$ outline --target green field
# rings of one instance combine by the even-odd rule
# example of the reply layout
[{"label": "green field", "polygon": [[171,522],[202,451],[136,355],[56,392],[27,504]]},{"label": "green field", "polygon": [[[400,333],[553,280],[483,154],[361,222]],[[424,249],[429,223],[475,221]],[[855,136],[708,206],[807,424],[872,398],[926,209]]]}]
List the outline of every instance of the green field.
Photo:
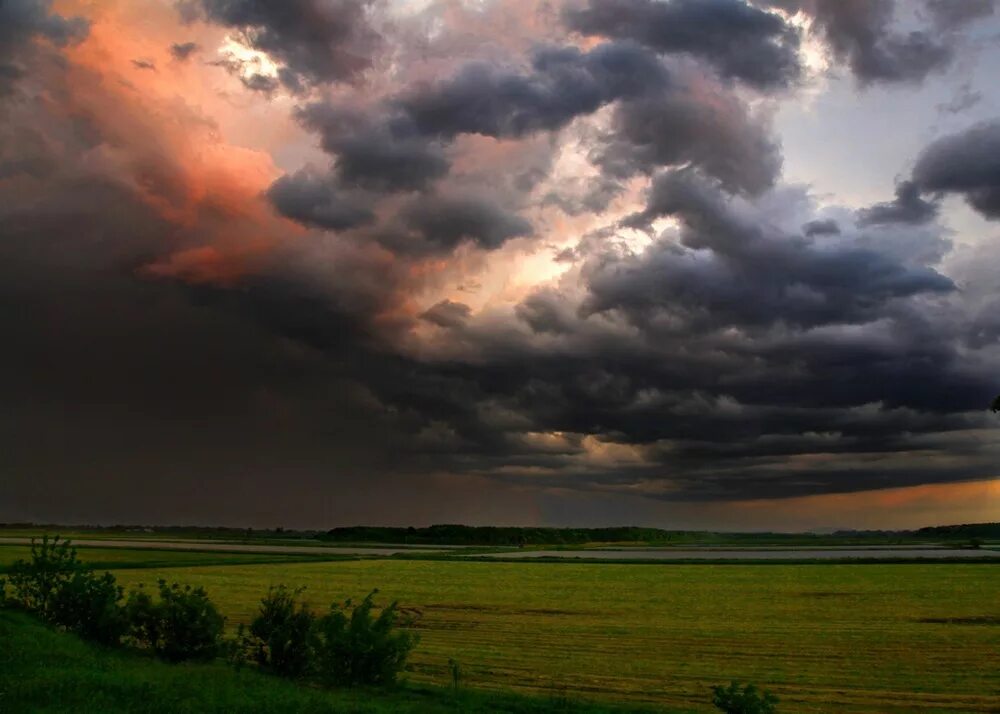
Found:
[{"label": "green field", "polygon": [[781,712],[986,712],[1000,710],[1000,567],[990,564],[858,565],[641,565],[558,563],[493,563],[395,559],[291,564],[230,565],[117,571],[121,583],[153,582],[158,576],[204,586],[233,624],[247,621],[269,584],[306,585],[306,596],[317,607],[379,587],[381,600],[396,599],[413,614],[422,639],[412,658],[411,682],[446,685],[448,658],[458,659],[469,687],[608,701],[647,702],[672,711],[709,711],[709,686],[740,678],[772,690],[782,698]]}]

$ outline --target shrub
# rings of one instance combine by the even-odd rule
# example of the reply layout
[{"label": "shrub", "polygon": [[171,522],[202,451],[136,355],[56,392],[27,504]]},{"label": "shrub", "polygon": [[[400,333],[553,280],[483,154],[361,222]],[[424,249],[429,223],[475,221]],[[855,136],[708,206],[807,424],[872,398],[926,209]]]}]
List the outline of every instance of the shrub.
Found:
[{"label": "shrub", "polygon": [[713,703],[719,710],[728,714],[775,714],[779,698],[767,691],[759,692],[755,686],[751,684],[741,685],[737,682],[733,682],[727,687],[720,685],[713,687]]},{"label": "shrub", "polygon": [[335,685],[388,685],[394,683],[416,641],[416,635],[397,629],[398,611],[395,601],[381,611],[377,617],[373,616],[375,590],[355,607],[349,599],[342,605],[333,604],[330,613],[318,620],[317,665],[319,676],[325,683]]},{"label": "shrub", "polygon": [[128,629],[128,622],[122,605],[123,591],[110,572],[97,577],[91,570],[77,570],[55,591],[51,599],[49,617],[50,621],[87,639],[106,645],[117,645]]},{"label": "shrub", "polygon": [[12,592],[9,604],[34,612],[46,620],[90,640],[109,645],[118,644],[126,629],[126,621],[121,607],[122,591],[110,573],[97,576],[77,558],[76,551],[68,540],[45,536],[39,541],[32,540],[32,556],[30,561],[19,560],[12,566],[9,582]]},{"label": "shrub", "polygon": [[269,588],[267,595],[261,601],[258,613],[251,623],[248,634],[241,634],[243,652],[249,651],[251,656],[261,667],[281,676],[295,678],[305,676],[312,668],[315,652],[316,628],[316,615],[297,599],[304,588],[290,590],[284,585]]},{"label": "shrub", "polygon": [[55,595],[75,573],[85,570],[83,563],[77,558],[76,551],[67,540],[45,535],[40,542],[32,538],[30,561],[18,560],[12,566],[8,579],[12,592],[11,600],[15,605],[36,613],[49,620]]},{"label": "shrub", "polygon": [[125,607],[131,636],[137,644],[147,647],[162,658],[172,662],[195,659],[204,660],[214,658],[221,650],[224,620],[202,587],[193,588],[189,585],[168,584],[162,579],[158,581],[159,600],[155,601],[142,587],[131,592]]}]

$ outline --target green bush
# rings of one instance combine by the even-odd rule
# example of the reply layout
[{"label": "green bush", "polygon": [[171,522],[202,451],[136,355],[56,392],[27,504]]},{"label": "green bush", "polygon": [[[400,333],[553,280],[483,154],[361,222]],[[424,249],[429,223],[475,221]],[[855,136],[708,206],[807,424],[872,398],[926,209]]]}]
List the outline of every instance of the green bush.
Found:
[{"label": "green bush", "polygon": [[131,592],[125,607],[132,639],[141,646],[147,647],[163,659],[173,662],[188,660],[205,660],[213,658],[221,651],[224,620],[202,587],[193,588],[189,585],[168,584],[162,578],[158,583],[159,599],[155,600],[141,587]]},{"label": "green bush", "polygon": [[728,714],[775,714],[779,698],[767,691],[759,692],[753,684],[742,686],[737,682],[733,682],[727,687],[720,685],[713,687],[713,703],[719,710]]},{"label": "green bush", "polygon": [[389,685],[394,683],[416,641],[416,635],[398,629],[398,609],[395,601],[381,611],[377,617],[373,616],[375,590],[355,607],[349,599],[342,605],[333,604],[330,612],[317,622],[316,664],[320,680],[329,685]]},{"label": "green bush", "polygon": [[121,603],[124,589],[117,585],[114,576],[107,572],[99,576],[88,570],[78,570],[62,583],[51,599],[49,618],[51,622],[78,634],[84,638],[106,645],[118,645],[128,629],[128,621]]},{"label": "green bush", "polygon": [[51,623],[76,633],[87,639],[107,645],[117,645],[128,627],[121,604],[123,593],[110,572],[98,576],[78,559],[75,550],[69,541],[45,536],[39,541],[32,540],[32,556],[30,561],[19,560],[12,567],[8,581],[11,587],[11,598],[1,597],[9,604],[35,613]]},{"label": "green bush", "polygon": [[75,573],[85,570],[83,563],[77,558],[76,551],[71,545],[70,541],[46,535],[39,541],[32,539],[30,561],[18,560],[12,566],[7,580],[11,587],[11,602],[16,606],[36,613],[45,619],[49,619],[56,594]]},{"label": "green bush", "polygon": [[316,637],[316,615],[297,599],[303,589],[291,590],[283,585],[271,588],[261,601],[258,613],[249,626],[249,631],[240,635],[240,646],[262,668],[284,677],[297,678],[307,675],[313,667]]}]

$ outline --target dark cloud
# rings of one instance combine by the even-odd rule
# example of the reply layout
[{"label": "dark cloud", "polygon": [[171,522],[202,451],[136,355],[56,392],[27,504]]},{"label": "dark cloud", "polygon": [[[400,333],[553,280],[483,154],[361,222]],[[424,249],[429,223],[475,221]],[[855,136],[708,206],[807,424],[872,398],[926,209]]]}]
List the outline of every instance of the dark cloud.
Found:
[{"label": "dark cloud", "polygon": [[838,222],[832,219],[817,219],[805,223],[802,227],[804,235],[808,237],[827,235],[837,235],[841,232]]},{"label": "dark cloud", "polygon": [[878,252],[853,246],[848,242],[818,243],[785,235],[745,221],[727,207],[726,200],[708,184],[687,171],[660,175],[654,183],[646,211],[632,220],[633,225],[664,215],[680,219],[683,225],[679,244],[667,240],[638,260],[614,264],[610,271],[600,264],[589,272],[590,295],[585,308],[592,312],[618,310],[642,326],[666,316],[673,330],[712,330],[730,326],[759,327],[782,323],[806,328],[831,323],[860,323],[877,319],[890,301],[920,294],[946,293],[955,289],[950,280],[928,268],[909,268]]},{"label": "dark cloud", "polygon": [[798,57],[799,35],[779,15],[756,8],[741,0],[589,0],[583,4],[570,5],[563,13],[569,27],[584,34],[637,41],[662,53],[685,53],[709,62],[723,77],[737,79],[762,88],[790,85],[800,76]]},{"label": "dark cloud", "polygon": [[1000,122],[995,121],[978,124],[962,132],[940,138],[925,149],[917,159],[913,173],[913,182],[924,192],[956,193],[963,196],[971,206],[989,219],[1000,218]]},{"label": "dark cloud", "polygon": [[329,176],[310,166],[277,180],[268,191],[268,197],[280,213],[304,224],[334,231],[344,230],[370,223],[375,219],[370,207],[371,199],[356,192],[345,191]]},{"label": "dark cloud", "polygon": [[201,49],[198,44],[192,41],[181,43],[173,43],[169,49],[173,58],[179,61],[184,61],[190,58],[195,53]]},{"label": "dark cloud", "polygon": [[932,220],[937,216],[938,206],[921,198],[919,187],[913,181],[903,181],[896,186],[896,196],[895,201],[877,204],[858,211],[858,224],[864,226],[896,223],[911,224],[921,224]]},{"label": "dark cloud", "polygon": [[476,197],[456,197],[429,195],[413,201],[403,208],[399,217],[405,231],[402,235],[388,234],[382,239],[386,244],[405,252],[422,252],[426,245],[436,251],[449,250],[464,241],[471,241],[481,248],[488,250],[496,249],[509,239],[532,235],[533,229],[530,223],[520,216],[504,209],[488,200]]},{"label": "dark cloud", "polygon": [[445,300],[436,304],[421,314],[421,318],[440,327],[449,328],[455,328],[463,326],[471,315],[471,309],[467,304]]},{"label": "dark cloud", "polygon": [[133,59],[131,62],[136,69],[152,71],[156,71],[156,66],[153,61],[148,59],[141,58],[139,59]]},{"label": "dark cloud", "polygon": [[299,111],[299,118],[306,127],[320,133],[322,149],[334,157],[339,178],[344,184],[384,192],[418,189],[448,173],[449,163],[439,142],[421,136],[407,116],[378,116],[334,107],[328,104],[312,104]]},{"label": "dark cloud", "polygon": [[247,76],[241,76],[240,80],[245,87],[253,91],[256,91],[266,95],[270,95],[277,91],[281,86],[280,81],[275,77],[255,72]]},{"label": "dark cloud", "polygon": [[949,45],[939,41],[926,31],[897,32],[892,28],[896,5],[895,0],[769,0],[768,5],[791,11],[803,11],[811,15],[837,58],[847,63],[855,77],[863,84],[883,82],[920,82],[930,73],[944,68],[952,61],[953,51]]},{"label": "dark cloud", "polygon": [[350,81],[372,65],[374,55],[381,46],[381,38],[369,24],[367,13],[370,2],[350,0],[290,0],[274,3],[251,0],[201,0],[181,3],[179,9],[184,19],[191,21],[197,18],[237,30],[241,39],[247,46],[268,54],[284,71],[278,75],[283,85],[294,91],[301,90],[302,84]]},{"label": "dark cloud", "polygon": [[32,38],[41,37],[59,47],[81,41],[89,32],[89,22],[81,17],[66,17],[51,12],[52,0],[7,0],[0,7],[0,58],[9,57]]},{"label": "dark cloud", "polygon": [[[507,64],[462,60],[438,82],[367,96],[337,92],[296,112],[330,160],[281,177],[265,192],[269,205],[214,176],[227,162],[198,165],[199,140],[225,151],[204,119],[71,63],[17,59],[19,82],[0,122],[0,411],[0,472],[0,518],[149,520],[333,525],[351,519],[410,521],[476,513],[497,494],[592,493],[601,505],[624,494],[683,501],[783,497],[993,477],[998,449],[983,436],[985,400],[993,395],[1000,324],[992,278],[972,282],[937,272],[949,235],[931,216],[937,193],[959,192],[990,215],[997,128],[986,124],[930,145],[893,201],[855,212],[777,182],[781,154],[767,122],[738,98],[743,90],[634,42],[618,41],[589,50],[545,48],[526,59],[504,46]],[[310,24],[283,16],[321,5],[200,1],[184,7],[239,32],[283,65],[263,91],[355,77],[359,67],[319,52],[336,33],[322,14]],[[485,292],[467,303],[441,297],[493,282],[506,263],[557,249],[563,274],[517,300],[518,282],[498,300]],[[587,170],[565,182],[549,167],[569,141],[604,173],[590,180]],[[713,25],[702,57],[724,74],[767,85],[756,68],[737,75]],[[614,222],[643,174],[654,176],[645,208],[618,227]],[[585,230],[576,247],[548,246],[541,238],[567,239]],[[213,274],[229,248],[240,270]],[[526,512],[519,502],[497,511],[496,521]],[[292,232],[269,208],[311,228]],[[886,24],[874,44],[884,50],[894,31]],[[360,5],[337,20],[352,23],[368,11]],[[990,251],[974,260],[987,274]],[[170,270],[187,255],[194,268]],[[246,64],[230,67],[254,82]]]},{"label": "dark cloud", "polygon": [[616,100],[661,90],[669,84],[669,74],[655,56],[637,45],[626,43],[606,43],[586,52],[573,47],[540,49],[534,54],[530,71],[526,73],[500,68],[491,63],[475,62],[467,64],[452,78],[414,89],[399,101],[421,132],[428,135],[451,137],[464,133],[500,137],[520,137],[536,132],[561,128],[578,116],[587,115]]},{"label": "dark cloud", "polygon": [[37,38],[45,39],[57,47],[61,47],[81,41],[89,33],[89,22],[83,17],[67,17],[51,12],[52,0],[8,0],[0,4],[0,98],[13,91],[14,84],[25,75],[25,69],[21,62],[32,47],[32,41]]},{"label": "dark cloud", "polygon": [[930,14],[935,26],[941,30],[953,30],[979,19],[992,16],[995,11],[996,0],[925,0],[925,7]]},{"label": "dark cloud", "polygon": [[693,164],[718,179],[730,190],[757,193],[773,184],[781,170],[782,158],[779,144],[772,137],[766,121],[753,116],[739,100],[721,90],[702,85],[696,90],[682,89],[623,102],[615,110],[610,131],[601,146],[593,150],[597,161],[608,174],[621,178],[640,172],[651,173],[660,167]]}]

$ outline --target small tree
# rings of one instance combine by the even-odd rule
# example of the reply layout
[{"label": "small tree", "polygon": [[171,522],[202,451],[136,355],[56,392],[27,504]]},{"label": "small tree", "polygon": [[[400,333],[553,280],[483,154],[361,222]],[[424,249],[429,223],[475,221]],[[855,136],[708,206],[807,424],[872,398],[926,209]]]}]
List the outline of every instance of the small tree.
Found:
[{"label": "small tree", "polygon": [[159,600],[155,601],[142,587],[131,592],[125,607],[132,637],[137,643],[150,649],[162,658],[172,662],[187,660],[204,660],[213,658],[220,652],[225,619],[221,616],[203,588],[193,588],[189,585],[182,586],[176,583],[169,585],[161,578],[158,582]]},{"label": "small tree", "polygon": [[258,613],[250,625],[248,634],[241,633],[241,644],[244,652],[249,651],[251,656],[261,667],[281,676],[295,678],[305,676],[311,670],[315,652],[316,632],[316,615],[304,604],[296,600],[305,588],[291,590],[283,585],[269,588],[267,595],[261,600]]},{"label": "small tree", "polygon": [[768,691],[759,692],[755,686],[749,683],[743,686],[734,681],[727,687],[720,685],[713,687],[713,703],[718,709],[726,714],[775,714],[779,699]]},{"label": "small tree", "polygon": [[995,413],[1000,412],[1000,395],[998,395],[993,401],[991,406],[991,410]]},{"label": "small tree", "polygon": [[416,636],[397,627],[398,613],[397,602],[393,602],[374,617],[374,596],[378,591],[374,590],[355,607],[349,599],[342,605],[333,604],[330,613],[318,621],[317,664],[320,677],[325,683],[335,685],[389,685],[395,682],[417,640]]},{"label": "small tree", "polygon": [[89,570],[80,570],[73,573],[54,594],[51,600],[49,618],[52,622],[78,634],[82,637],[106,645],[118,645],[128,629],[128,622],[122,605],[123,589],[117,584],[113,574],[106,572],[99,577]]},{"label": "small tree", "polygon": [[77,573],[85,569],[70,541],[56,536],[51,538],[47,534],[39,541],[33,538],[31,544],[31,561],[18,560],[12,566],[8,579],[12,592],[11,600],[15,605],[37,613],[45,619],[49,619],[55,596],[65,583]]}]

